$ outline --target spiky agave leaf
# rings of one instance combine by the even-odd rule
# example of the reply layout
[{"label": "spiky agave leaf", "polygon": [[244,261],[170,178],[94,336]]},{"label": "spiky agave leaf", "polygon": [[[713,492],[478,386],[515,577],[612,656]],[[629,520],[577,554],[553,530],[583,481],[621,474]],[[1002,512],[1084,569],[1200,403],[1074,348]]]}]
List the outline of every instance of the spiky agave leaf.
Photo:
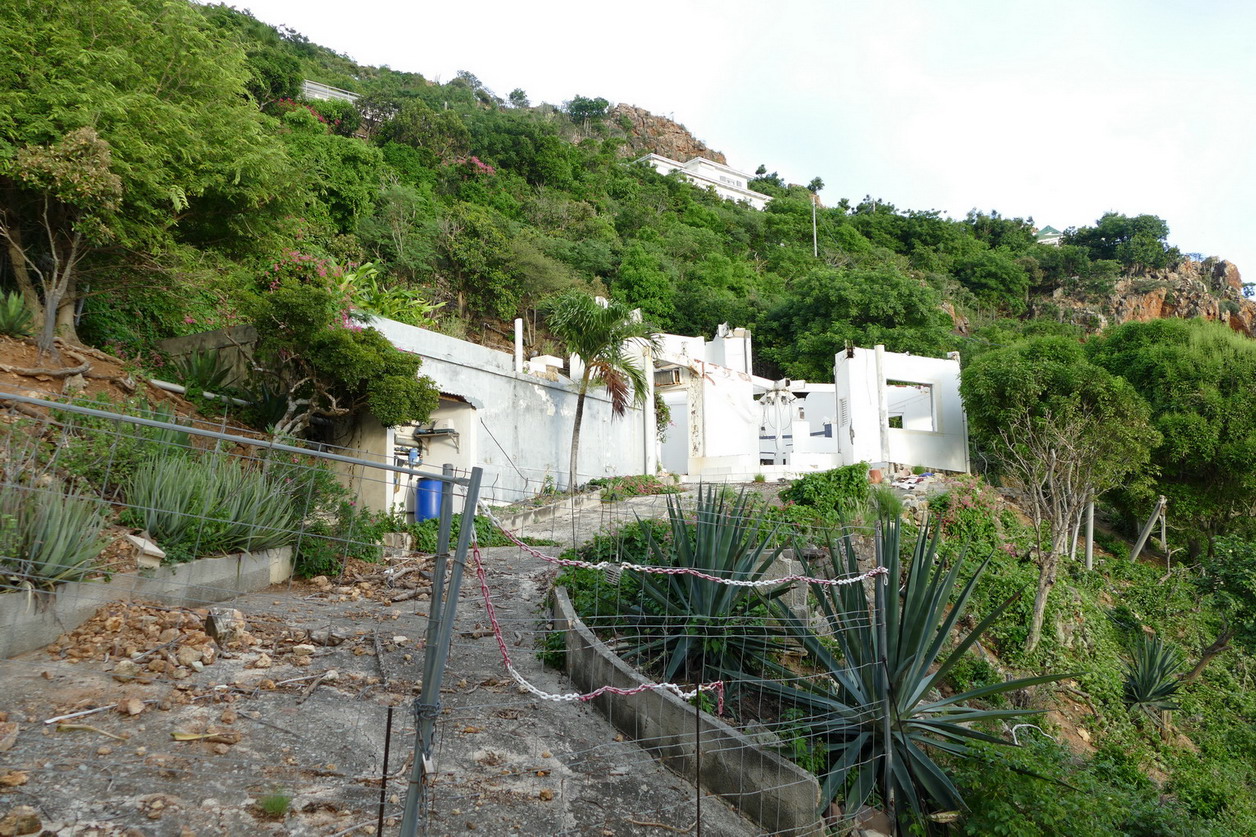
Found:
[{"label": "spiky agave leaf", "polygon": [[[809,623],[777,600],[769,605],[782,630],[811,656],[824,675],[798,683],[760,681],[765,691],[804,711],[814,735],[826,745],[830,761],[821,778],[822,811],[841,793],[850,810],[866,804],[875,792],[887,800],[892,793],[900,812],[909,811],[917,817],[964,807],[962,797],[946,772],[931,756],[934,751],[961,758],[972,754],[967,742],[1011,743],[977,729],[979,724],[1013,719],[1031,713],[1015,709],[984,709],[969,704],[1009,691],[1057,680],[1070,675],[1047,675],[993,684],[945,697],[936,689],[954,666],[1012,601],[1008,600],[951,645],[953,636],[987,563],[982,563],[966,583],[958,585],[962,559],[948,568],[937,556],[937,526],[922,526],[904,578],[899,557],[899,519],[882,519],[876,541],[878,561],[888,572],[877,584],[871,603],[862,585],[812,586],[830,636],[820,637]],[[849,534],[828,543],[833,577],[852,576],[861,572]],[[890,766],[889,786],[884,786],[887,758]],[[884,639],[876,620],[885,620]]]},{"label": "spiky agave leaf", "polygon": [[[658,661],[665,680],[680,678],[694,683],[719,678],[742,679],[747,671],[755,673],[770,665],[780,648],[779,640],[764,618],[750,612],[764,599],[771,601],[784,594],[786,587],[773,588],[760,597],[751,587],[722,584],[692,575],[641,573],[642,602],[634,609],[644,632],[627,640],[626,657],[643,662]],[[675,497],[668,497],[670,540],[662,541],[647,528],[647,547],[652,563],[665,567],[691,569],[719,578],[759,581],[782,551],[766,548],[773,534],[752,511],[751,498],[744,494],[730,502],[716,486],[700,487],[694,520],[689,520]]]},{"label": "spiky agave leaf", "polygon": [[1185,659],[1178,649],[1166,643],[1158,636],[1141,635],[1135,646],[1131,662],[1128,666],[1125,682],[1125,699],[1128,707],[1142,710],[1159,724],[1159,713],[1178,708],[1174,699],[1181,686],[1180,677]]}]

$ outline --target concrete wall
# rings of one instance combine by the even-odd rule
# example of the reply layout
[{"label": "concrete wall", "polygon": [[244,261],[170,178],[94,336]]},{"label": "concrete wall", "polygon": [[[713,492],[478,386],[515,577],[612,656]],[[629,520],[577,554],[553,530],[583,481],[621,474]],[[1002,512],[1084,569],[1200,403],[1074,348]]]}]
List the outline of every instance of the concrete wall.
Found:
[{"label": "concrete wall", "polygon": [[[963,472],[968,470],[966,421],[959,393],[959,358],[938,359],[886,352],[878,346],[875,350],[854,349],[850,358],[845,351],[837,354],[835,361],[839,422],[835,428],[840,464],[862,462],[904,465]],[[889,419],[896,409],[903,418],[904,428],[889,427]],[[928,387],[887,387],[887,381],[921,384]]]},{"label": "concrete wall", "polygon": [[89,581],[60,584],[53,593],[19,591],[0,594],[0,658],[10,657],[46,646],[62,634],[73,630],[95,614],[99,607],[112,601],[133,600],[156,601],[175,607],[199,607],[209,603],[223,601],[244,593],[259,590],[288,579],[292,570],[290,546],[278,549],[209,558],[132,573],[114,575],[107,581]]},{"label": "concrete wall", "polygon": [[[792,835],[796,837],[819,837],[826,831],[817,814],[820,788],[814,776],[778,754],[760,747],[736,729],[667,692],[655,692],[632,696],[605,694],[592,702],[618,728],[678,774],[719,795],[773,835]],[[649,682],[615,655],[587,629],[574,612],[563,588],[555,589],[552,615],[556,630],[566,631],[566,671],[578,688],[588,691],[606,685],[629,689]],[[695,727],[701,727],[701,758],[696,758]]]},{"label": "concrete wall", "polygon": [[[231,371],[226,383],[232,386],[252,378],[251,361],[253,346],[257,339],[257,332],[253,326],[243,325],[181,337],[165,339],[157,342],[158,348],[176,362],[197,352],[218,354],[219,362]],[[182,381],[174,380],[175,374],[171,370],[166,379],[182,385]]]},{"label": "concrete wall", "polygon": [[[459,398],[467,407],[443,406],[435,418],[460,431],[456,442],[450,437],[432,445],[424,461],[424,469],[438,471],[447,462],[461,468],[476,464],[485,470],[481,496],[491,501],[514,502],[539,491],[548,475],[559,488],[566,486],[570,445],[577,398],[570,381],[554,381],[514,370],[514,356],[434,332],[383,319],[374,319],[369,324],[381,331],[397,348],[423,356],[422,374],[431,378],[441,392]],[[586,398],[578,468],[579,481],[602,476],[644,473],[653,466],[655,439],[642,409],[630,408],[623,417],[614,418],[604,391],[594,390]]]}]

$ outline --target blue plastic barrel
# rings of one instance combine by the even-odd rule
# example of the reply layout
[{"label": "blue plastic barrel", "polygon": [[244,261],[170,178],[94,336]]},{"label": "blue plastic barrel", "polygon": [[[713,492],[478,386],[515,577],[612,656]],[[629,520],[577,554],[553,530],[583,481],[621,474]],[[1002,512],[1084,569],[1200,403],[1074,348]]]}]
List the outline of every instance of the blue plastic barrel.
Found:
[{"label": "blue plastic barrel", "polygon": [[417,485],[414,496],[414,519],[416,523],[431,519],[439,518],[440,514],[445,482],[435,479],[420,479]]}]

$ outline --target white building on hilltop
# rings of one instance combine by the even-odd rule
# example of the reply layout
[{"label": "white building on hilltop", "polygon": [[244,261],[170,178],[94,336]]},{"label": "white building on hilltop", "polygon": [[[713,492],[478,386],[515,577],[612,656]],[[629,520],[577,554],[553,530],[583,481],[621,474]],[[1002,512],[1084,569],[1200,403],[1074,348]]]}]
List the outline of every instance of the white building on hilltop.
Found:
[{"label": "white building on hilltop", "polygon": [[695,157],[684,163],[652,153],[640,158],[635,162],[648,164],[661,174],[667,174],[678,170],[689,181],[700,187],[713,189],[720,197],[738,202],[746,202],[755,210],[763,210],[771,199],[768,195],[749,189],[746,185],[754,176],[702,157]]}]

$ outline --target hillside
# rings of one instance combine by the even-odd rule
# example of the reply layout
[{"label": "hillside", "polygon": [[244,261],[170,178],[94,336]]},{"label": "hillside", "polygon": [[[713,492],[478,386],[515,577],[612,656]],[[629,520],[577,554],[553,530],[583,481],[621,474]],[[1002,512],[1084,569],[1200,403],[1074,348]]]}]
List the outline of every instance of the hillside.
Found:
[{"label": "hillside", "polygon": [[[765,373],[817,378],[838,346],[882,342],[891,350],[940,355],[1002,320],[1076,322],[1086,331],[1129,317],[1209,315],[1251,325],[1251,311],[1236,270],[1171,291],[1183,255],[1168,243],[1169,225],[1154,216],[1107,215],[1094,226],[1066,232],[1062,246],[1036,244],[1034,221],[975,210],[961,220],[856,195],[817,211],[814,256],[809,191],[785,183],[764,164],[749,186],[774,198],[762,213],[628,162],[644,152],[724,159],[683,127],[632,106],[579,95],[560,105],[530,102],[521,88],[499,96],[467,71],[441,85],[412,73],[358,64],[291,31],[280,32],[220,5],[196,9],[204,34],[200,89],[173,111],[116,113],[96,126],[120,178],[104,212],[71,212],[62,223],[90,222],[110,231],[73,267],[83,281],[65,288],[59,328],[67,328],[66,312],[81,304],[78,334],[90,343],[146,359],[158,339],[236,323],[253,316],[262,276],[291,249],[342,267],[370,262],[376,309],[395,312],[416,295],[438,308],[428,320],[447,332],[480,340],[518,315],[528,320],[528,352],[555,349],[543,330],[544,300],[570,287],[609,295],[633,304],[661,330],[708,335],[723,321],[753,329]],[[46,124],[76,125],[72,107],[37,127],[18,112],[6,148],[51,142]],[[297,102],[303,77],[361,93],[358,109],[344,101]],[[217,149],[166,142],[181,132],[228,131]],[[126,77],[82,85],[86,105]],[[39,219],[17,216],[10,221],[26,226],[25,241],[37,238]],[[139,140],[164,119],[164,139]],[[1166,294],[1157,308],[1148,295],[1161,285]],[[24,265],[13,263],[11,275],[22,286]],[[193,167],[180,162],[187,154],[203,154]]]}]

